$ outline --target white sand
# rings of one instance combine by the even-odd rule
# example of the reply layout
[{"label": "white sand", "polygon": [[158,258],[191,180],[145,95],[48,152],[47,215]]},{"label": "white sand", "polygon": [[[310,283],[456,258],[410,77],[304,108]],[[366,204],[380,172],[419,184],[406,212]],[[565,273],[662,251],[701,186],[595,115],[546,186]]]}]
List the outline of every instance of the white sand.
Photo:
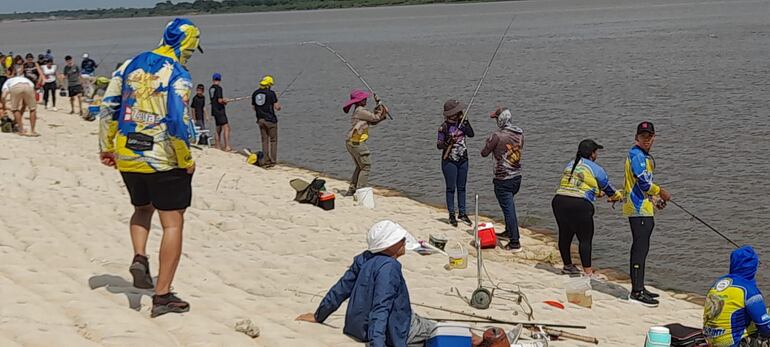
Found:
[{"label": "white sand", "polygon": [[[319,299],[287,292],[287,288],[324,294],[365,246],[365,234],[371,224],[386,217],[402,224],[419,238],[427,239],[429,233],[443,233],[466,244],[470,239],[464,228],[455,229],[440,221],[445,212],[406,198],[377,196],[377,210],[368,210],[338,196],[336,210],[328,212],[292,201],[294,193],[287,183],[292,178],[313,179],[311,172],[281,166],[268,171],[244,164],[243,157],[209,149],[194,152],[199,166],[194,179],[194,201],[186,216],[184,252],[174,285],[180,296],[191,303],[191,312],[182,315],[170,314],[154,319],[149,318],[150,292],[131,288],[128,267],[132,254],[127,223],[133,209],[118,173],[97,161],[96,123],[82,122],[77,116],[41,111],[37,139],[0,133],[3,149],[0,153],[0,269],[0,346],[176,346],[358,346],[341,333],[345,306],[328,320],[328,326],[293,321],[298,314],[314,311]],[[486,251],[486,266],[495,279],[519,283],[534,307],[536,320],[588,325],[588,329],[572,332],[599,337],[602,346],[640,346],[650,325],[676,322],[699,327],[702,308],[662,292],[662,306],[650,309],[595,291],[592,310],[568,304],[563,312],[541,303],[546,300],[566,301],[563,286],[565,278],[536,268],[523,257],[538,258],[555,252],[554,246],[525,236],[522,243],[529,250],[515,257],[498,250]],[[445,295],[453,286],[468,296],[476,286],[475,261],[466,270],[445,271],[446,257],[410,254],[401,258],[412,301],[474,311],[455,296]],[[525,319],[511,302],[495,298],[492,309],[478,313],[513,320]],[[149,246],[153,275],[157,274],[157,252],[161,230],[156,216]],[[254,339],[235,331],[234,326],[241,319],[250,319],[261,329],[261,336]],[[416,313],[437,317],[451,316],[414,306]],[[328,180],[327,188],[346,188],[344,181]],[[554,346],[578,346],[587,344],[564,340]]]}]

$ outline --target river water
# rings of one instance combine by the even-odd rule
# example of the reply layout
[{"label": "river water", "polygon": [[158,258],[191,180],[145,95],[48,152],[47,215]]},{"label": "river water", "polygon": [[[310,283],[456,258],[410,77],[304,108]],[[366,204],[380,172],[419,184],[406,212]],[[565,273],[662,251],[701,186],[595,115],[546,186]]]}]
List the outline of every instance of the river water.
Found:
[{"label": "river water", "polygon": [[[741,244],[752,244],[764,258],[770,257],[770,246],[764,228],[770,221],[768,138],[770,27],[770,1],[662,1],[555,0],[206,16],[192,17],[201,28],[205,55],[196,55],[188,65],[197,83],[208,83],[210,74],[221,71],[226,97],[248,96],[264,73],[274,74],[279,91],[301,71],[302,75],[281,100],[285,108],[280,114],[280,161],[348,179],[353,166],[342,142],[350,120],[340,109],[351,88],[363,86],[335,57],[318,47],[299,46],[298,42],[314,40],[327,42],[349,58],[391,107],[395,117],[372,130],[370,144],[373,154],[372,184],[393,188],[424,202],[443,204],[443,180],[440,170],[440,154],[434,143],[444,100],[452,97],[468,101],[507,23],[514,17],[513,25],[469,116],[478,135],[468,141],[470,154],[469,197],[478,192],[483,213],[501,217],[492,189],[492,162],[477,155],[495,125],[485,115],[498,104],[512,108],[517,124],[525,130],[526,146],[523,155],[524,178],[516,204],[523,225],[556,230],[550,206],[562,167],[573,158],[578,141],[591,137],[606,146],[599,159],[617,186],[622,185],[623,163],[638,121],[651,120],[659,131],[655,146],[656,180],[673,193],[674,199]],[[104,63],[101,70],[156,44],[167,18],[0,23],[1,51],[36,52],[51,48],[61,64],[64,55],[80,56],[85,50]],[[647,270],[649,280],[660,287],[703,293],[717,275],[727,272],[731,245],[672,205],[658,215]],[[627,271],[631,238],[627,220],[603,202],[597,203],[594,266]],[[259,148],[259,134],[248,101],[227,107],[236,147]],[[765,289],[770,283],[766,268],[757,276]]]}]

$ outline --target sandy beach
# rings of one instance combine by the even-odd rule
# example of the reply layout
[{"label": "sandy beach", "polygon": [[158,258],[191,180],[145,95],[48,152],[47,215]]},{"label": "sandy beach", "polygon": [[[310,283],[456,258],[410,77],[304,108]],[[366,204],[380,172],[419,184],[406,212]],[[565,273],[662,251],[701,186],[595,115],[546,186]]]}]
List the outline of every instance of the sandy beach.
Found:
[{"label": "sandy beach", "polygon": [[[296,315],[315,310],[319,299],[289,291],[294,290],[322,294],[340,277],[356,254],[364,250],[366,230],[379,219],[393,219],[424,240],[432,233],[442,233],[467,246],[471,238],[465,227],[455,229],[443,222],[446,212],[403,197],[376,195],[377,208],[369,211],[351,199],[338,197],[335,210],[327,211],[292,201],[294,193],[288,183],[293,178],[313,179],[315,173],[280,165],[268,171],[246,164],[242,156],[207,148],[194,152],[198,167],[193,183],[193,205],[187,212],[183,255],[173,288],[192,305],[190,313],[149,318],[150,292],[130,287],[128,268],[132,255],[127,223],[133,209],[118,172],[99,164],[97,154],[97,124],[81,121],[77,116],[40,110],[37,139],[0,133],[4,149],[0,154],[0,188],[3,197],[0,209],[0,326],[0,346],[358,346],[341,332],[344,321],[344,306],[323,325],[295,322]],[[642,346],[645,333],[650,326],[675,322],[700,327],[702,307],[663,292],[659,308],[646,308],[618,298],[626,294],[628,284],[596,282],[591,310],[567,303],[564,288],[566,277],[544,270],[543,259],[558,262],[554,244],[525,230],[522,242],[526,251],[515,255],[498,250],[484,250],[486,267],[494,280],[517,283],[530,300],[536,321],[588,325],[588,329],[568,331],[599,338],[601,346]],[[401,259],[413,303],[424,303],[471,312],[475,311],[450,292],[454,286],[466,297],[476,288],[475,259],[463,270],[444,270],[447,258],[441,255],[421,256],[411,252]],[[507,320],[527,320],[519,307],[511,302],[494,298],[491,309],[476,312]],[[154,276],[157,271],[157,251],[161,229],[156,215],[148,249]],[[249,319],[260,329],[260,337],[252,338],[233,329],[238,321]],[[432,317],[451,317],[447,314],[413,306],[417,313]],[[328,178],[327,189],[346,189],[348,183]],[[552,346],[584,346],[588,344],[563,339]],[[542,303],[548,300],[561,301],[567,307],[562,311]]]}]

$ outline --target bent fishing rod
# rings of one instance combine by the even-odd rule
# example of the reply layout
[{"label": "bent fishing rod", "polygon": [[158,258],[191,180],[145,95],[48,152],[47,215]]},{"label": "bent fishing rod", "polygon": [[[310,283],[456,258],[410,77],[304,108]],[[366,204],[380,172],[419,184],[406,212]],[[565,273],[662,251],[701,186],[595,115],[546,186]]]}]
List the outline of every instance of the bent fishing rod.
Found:
[{"label": "bent fishing rod", "polygon": [[[496,57],[512,25],[514,18],[511,18],[511,20],[499,41],[497,46],[489,62],[486,67],[482,76],[477,85],[468,105],[464,111],[461,119],[459,123],[458,122],[458,127],[462,125],[467,118],[468,113],[488,73],[492,64]],[[443,155],[443,159],[447,159],[451,150],[452,146],[448,146]]]},{"label": "bent fishing rod", "polygon": [[[284,89],[283,91],[279,92],[277,96],[279,97],[283,96],[300,76],[303,72],[303,70],[301,70],[290,82]],[[251,98],[250,94],[249,96],[237,97],[238,98],[228,99],[228,102],[232,102],[239,101]]]},{"label": "bent fishing rod", "polygon": [[685,208],[679,204],[672,200],[667,201],[674,205],[710,229],[727,241],[737,248],[741,247],[735,242],[713,227],[697,216],[689,211]]},{"label": "bent fishing rod", "polygon": [[[377,99],[377,94],[355,68],[339,53],[327,45],[320,42],[315,41],[301,42],[300,45],[312,44],[324,48],[333,54],[345,64],[349,69],[366,87],[373,96]],[[392,121],[393,117],[389,111],[386,114]],[[378,103],[384,106],[386,105],[383,102]],[[389,109],[386,106],[385,109]]]}]

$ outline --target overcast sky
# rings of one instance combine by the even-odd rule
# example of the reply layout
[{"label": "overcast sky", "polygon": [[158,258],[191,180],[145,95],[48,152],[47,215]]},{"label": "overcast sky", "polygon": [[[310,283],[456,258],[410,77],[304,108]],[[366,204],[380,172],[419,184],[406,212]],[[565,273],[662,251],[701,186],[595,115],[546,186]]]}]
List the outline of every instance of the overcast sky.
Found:
[{"label": "overcast sky", "polygon": [[125,7],[151,7],[161,0],[36,0],[28,1],[6,0],[0,0],[3,5],[0,8],[0,13],[47,11],[65,9],[102,8]]}]

